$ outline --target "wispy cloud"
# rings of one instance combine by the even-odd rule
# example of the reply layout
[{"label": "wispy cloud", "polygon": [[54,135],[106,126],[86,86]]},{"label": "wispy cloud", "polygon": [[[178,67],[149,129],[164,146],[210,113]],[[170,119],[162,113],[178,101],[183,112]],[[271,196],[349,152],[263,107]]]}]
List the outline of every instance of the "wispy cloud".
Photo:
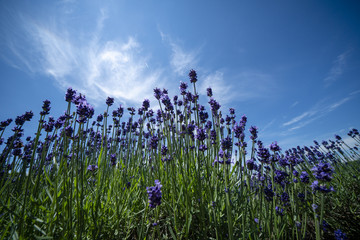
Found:
[{"label": "wispy cloud", "polygon": [[351,97],[346,97],[338,101],[330,104],[328,103],[324,100],[320,101],[316,104],[310,109],[282,124],[283,127],[291,127],[286,131],[290,132],[303,127],[320,118],[328,114],[336,109],[351,99]]},{"label": "wispy cloud", "polygon": [[173,70],[176,74],[181,75],[185,75],[190,69],[195,68],[198,61],[198,56],[200,49],[194,50],[186,50],[177,43],[168,35],[159,30],[162,39],[165,43],[170,45],[172,53],[171,56],[170,63]]},{"label": "wispy cloud", "polygon": [[289,107],[292,108],[299,104],[299,101],[296,101]]},{"label": "wispy cloud", "polygon": [[272,96],[272,92],[276,89],[276,81],[270,74],[259,71],[253,70],[248,70],[246,71],[241,71],[235,78],[236,83],[234,89],[236,93],[238,100],[241,101],[257,98],[264,98]]},{"label": "wispy cloud", "polygon": [[216,72],[205,75],[202,79],[200,83],[199,92],[200,94],[204,95],[208,94],[206,89],[210,87],[212,90],[214,96],[221,104],[225,104],[229,102],[233,99],[234,95],[234,93],[235,92],[231,91],[231,88],[228,83],[225,82],[224,77],[224,73],[221,71],[214,71]]},{"label": "wispy cloud", "polygon": [[276,121],[276,119],[274,119],[268,123],[262,128],[259,130],[259,133],[264,132],[270,128],[270,126],[272,126]]},{"label": "wispy cloud", "polygon": [[350,100],[350,97],[347,97],[340,100],[341,101],[336,102],[329,106],[329,111],[333,111],[334,110],[345,103],[346,102]]},{"label": "wispy cloud", "polygon": [[[249,100],[269,97],[276,87],[274,86],[276,85],[275,81],[270,74],[266,74],[255,71],[242,71],[238,73],[234,76],[227,75],[226,70],[220,70],[206,74],[204,74],[205,76],[202,80],[200,86],[200,94],[206,95],[206,88],[211,87],[213,91],[214,97],[222,103],[237,102],[247,101]],[[256,88],[254,84],[254,83],[256,83]]]},{"label": "wispy cloud", "polygon": [[346,61],[350,53],[349,49],[348,51],[345,52],[337,56],[337,57],[333,63],[333,65],[328,74],[323,81],[326,87],[330,86],[333,83],[342,75],[346,64]]},{"label": "wispy cloud", "polygon": [[305,112],[302,114],[296,117],[295,117],[289,121],[284,123],[283,126],[286,126],[291,125],[300,121],[306,117],[308,117],[312,116],[317,112],[315,111],[309,111]]},{"label": "wispy cloud", "polygon": [[160,81],[163,69],[159,68],[153,68],[149,63],[151,58],[142,52],[140,43],[134,38],[130,37],[126,40],[101,40],[101,33],[104,23],[107,17],[105,10],[101,10],[93,31],[88,39],[80,39],[58,26],[41,25],[27,18],[22,19],[21,24],[24,29],[30,48],[24,49],[13,39],[8,40],[8,47],[17,60],[23,64],[31,72],[39,72],[51,76],[62,89],[72,87],[80,91],[96,103],[103,100],[108,96],[112,96],[123,102],[133,102],[138,103],[145,98],[149,98],[152,94],[152,90]]}]

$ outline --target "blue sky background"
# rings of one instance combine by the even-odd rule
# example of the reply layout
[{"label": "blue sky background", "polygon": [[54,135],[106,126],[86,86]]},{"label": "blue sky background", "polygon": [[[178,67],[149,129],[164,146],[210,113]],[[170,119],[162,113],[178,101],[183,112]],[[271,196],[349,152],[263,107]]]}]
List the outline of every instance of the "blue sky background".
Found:
[{"label": "blue sky background", "polygon": [[[333,138],[334,133],[345,137],[349,129],[359,127],[360,79],[360,3],[356,1],[281,1],[164,1],[87,1],[65,0],[61,1],[0,1],[0,67],[1,77],[0,100],[0,121],[11,118],[31,110],[38,116],[44,99],[49,99],[52,103],[51,115],[58,117],[67,107],[64,97],[67,88],[72,87],[85,94],[90,103],[95,106],[96,115],[104,112],[106,96],[116,97],[116,104],[138,107],[145,98],[149,98],[154,106],[153,87],[168,88],[171,95],[177,94],[180,81],[188,81],[188,71],[192,68],[198,72],[198,86],[204,106],[207,102],[206,88],[212,86],[215,98],[222,104],[222,111],[227,115],[229,106],[236,109],[237,121],[244,113],[248,118],[248,126],[257,125],[260,131],[259,136],[267,145],[276,140],[283,149],[299,145],[310,145],[314,139],[319,141]],[[37,123],[33,120],[26,129],[28,136],[34,132]]]}]

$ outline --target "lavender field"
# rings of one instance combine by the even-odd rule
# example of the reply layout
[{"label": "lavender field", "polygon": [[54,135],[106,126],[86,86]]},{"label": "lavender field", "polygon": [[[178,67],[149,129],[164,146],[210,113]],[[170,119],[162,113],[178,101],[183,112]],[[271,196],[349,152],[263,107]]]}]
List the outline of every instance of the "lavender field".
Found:
[{"label": "lavender field", "polygon": [[[180,83],[178,96],[169,96],[166,89],[154,88],[154,99],[143,101],[143,105],[124,109],[110,97],[106,98],[107,109],[101,114],[96,113],[84,95],[70,88],[66,91],[65,100],[69,105],[64,114],[56,118],[50,117],[51,101],[45,100],[39,116],[31,111],[15,118],[2,121],[0,127],[1,140],[0,177],[0,239],[298,239],[356,239],[360,232],[360,154],[359,150],[360,138],[358,130],[352,128],[348,134],[355,144],[350,146],[343,141],[341,136],[335,135],[333,139],[320,142],[314,141],[313,146],[296,146],[290,149],[282,149],[275,140],[270,146],[263,145],[257,126],[247,126],[247,116],[239,116],[234,108],[224,109],[212,94],[212,88],[207,88],[208,106],[200,105],[196,86],[198,79],[195,71],[191,70],[187,81]],[[23,133],[28,121],[36,121],[34,115],[38,116],[39,123],[34,135],[27,137]],[[3,134],[10,136],[5,140]]]}]

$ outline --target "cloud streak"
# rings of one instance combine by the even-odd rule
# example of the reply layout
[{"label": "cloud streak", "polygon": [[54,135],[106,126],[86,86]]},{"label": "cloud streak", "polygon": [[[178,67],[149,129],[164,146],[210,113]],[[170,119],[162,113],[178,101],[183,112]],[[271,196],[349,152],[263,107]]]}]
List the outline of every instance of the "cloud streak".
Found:
[{"label": "cloud streak", "polygon": [[[275,81],[271,75],[258,72],[259,71],[243,71],[239,72],[236,76],[226,76],[225,71],[219,70],[213,73],[206,74],[200,85],[200,94],[206,95],[206,90],[209,86],[213,89],[213,93],[215,98],[221,102],[219,103],[239,102],[246,101],[254,99],[259,99],[270,96],[273,91],[275,87]],[[254,87],[254,83],[256,83],[256,87]]]},{"label": "cloud streak", "polygon": [[124,41],[113,40],[101,41],[101,32],[107,16],[105,11],[101,9],[101,13],[95,25],[96,29],[90,34],[92,37],[88,39],[76,39],[76,37],[64,30],[58,30],[57,26],[41,25],[24,17],[21,22],[21,26],[25,29],[25,35],[29,40],[28,45],[28,49],[24,49],[13,39],[8,40],[8,47],[17,61],[15,62],[21,62],[23,66],[32,73],[37,72],[51,76],[62,90],[71,87],[80,91],[96,104],[103,100],[108,96],[114,97],[122,102],[139,103],[145,98],[150,98],[152,94],[152,90],[156,84],[159,84],[163,69],[149,67],[150,57],[141,52],[141,45],[135,38],[131,37]]},{"label": "cloud streak", "polygon": [[323,81],[326,87],[330,86],[332,84],[343,74],[346,63],[346,61],[350,52],[351,51],[347,51],[337,56],[336,60],[333,63],[333,65],[328,74]]},{"label": "cloud streak", "polygon": [[195,68],[196,65],[198,61],[198,58],[199,50],[188,51],[183,48],[177,43],[168,35],[159,30],[163,42],[164,42],[170,46],[172,52],[170,60],[170,64],[174,72],[179,75],[183,75],[188,72],[191,68]]},{"label": "cloud streak", "polygon": [[351,99],[351,97],[346,97],[334,103],[330,104],[324,104],[324,100],[319,102],[314,106],[310,109],[301,114],[282,124],[283,127],[291,127],[287,130],[290,132],[303,127],[320,118],[328,114],[341,106]]}]

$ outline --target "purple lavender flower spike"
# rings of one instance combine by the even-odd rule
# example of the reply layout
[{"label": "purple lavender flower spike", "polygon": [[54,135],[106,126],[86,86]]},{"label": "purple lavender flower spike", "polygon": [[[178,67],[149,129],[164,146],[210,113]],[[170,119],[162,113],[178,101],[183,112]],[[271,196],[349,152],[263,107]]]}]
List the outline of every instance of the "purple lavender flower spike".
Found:
[{"label": "purple lavender flower spike", "polygon": [[208,97],[212,97],[213,96],[212,89],[210,86],[208,89],[207,87],[207,95]]},{"label": "purple lavender flower spike", "polygon": [[108,97],[106,101],[106,103],[108,106],[112,106],[114,102],[114,98]]},{"label": "purple lavender flower spike", "polygon": [[197,81],[197,74],[195,70],[191,69],[189,73],[190,81],[192,83],[196,83]]},{"label": "purple lavender flower spike", "polygon": [[146,188],[147,190],[149,202],[149,206],[152,208],[155,208],[161,204],[162,193],[161,190],[162,186],[159,180],[155,180],[155,186],[148,187]]}]

